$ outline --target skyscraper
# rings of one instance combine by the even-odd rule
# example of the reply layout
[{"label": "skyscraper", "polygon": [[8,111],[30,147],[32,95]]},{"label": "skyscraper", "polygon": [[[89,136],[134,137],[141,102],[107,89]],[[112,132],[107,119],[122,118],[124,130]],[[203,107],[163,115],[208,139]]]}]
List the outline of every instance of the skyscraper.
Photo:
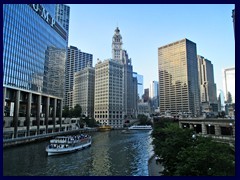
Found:
[{"label": "skyscraper", "polygon": [[[54,131],[62,130],[61,118],[62,112],[62,102],[64,86],[64,67],[66,56],[66,51],[68,35],[66,31],[55,18],[55,4],[3,4],[3,70],[4,74],[3,79],[3,102],[4,124],[4,128],[8,128],[13,127],[13,137],[27,136],[32,135],[31,133],[35,128],[31,127],[35,125],[37,134],[47,133]],[[51,120],[51,130],[49,123]]]},{"label": "skyscraper", "polygon": [[214,81],[214,74],[212,62],[203,57],[198,55],[198,70],[199,76],[200,94],[200,98],[201,102],[217,103],[216,90],[216,85]]},{"label": "skyscraper", "polygon": [[110,59],[103,62],[99,60],[95,66],[95,89],[94,110],[94,114],[96,121],[103,125],[109,125],[113,127],[123,127],[123,121],[125,113],[124,110],[124,104],[123,93],[124,85],[123,81],[124,75],[123,64],[115,60]]},{"label": "skyscraper", "polygon": [[235,67],[231,67],[233,68],[227,68],[223,70],[223,76],[224,76],[223,80],[223,84],[225,100],[228,103],[235,103]]},{"label": "skyscraper", "polygon": [[73,96],[73,107],[78,104],[81,106],[82,110],[82,114],[86,115],[84,116],[94,117],[94,95],[95,75],[95,69],[92,67],[87,67],[82,70],[78,72],[74,73],[74,77]]},{"label": "skyscraper", "polygon": [[149,93],[149,97],[152,98],[157,97],[159,92],[158,89],[158,81],[151,81],[150,84]]},{"label": "skyscraper", "polygon": [[159,95],[160,113],[164,113],[170,111],[172,115],[185,114],[195,115],[199,115],[200,111],[199,94],[198,69],[197,59],[196,44],[188,39],[183,39],[158,48],[158,63],[159,85]]},{"label": "skyscraper", "polygon": [[141,99],[142,99],[143,93],[143,89],[144,91],[143,86],[143,75],[138,74],[137,72],[133,72],[133,77],[136,77],[137,79],[137,86],[138,98]]},{"label": "skyscraper", "polygon": [[66,5],[62,4],[56,4],[55,9],[56,12],[55,15],[56,20],[60,23],[67,32],[68,34],[69,32],[69,28],[70,12],[70,7]]},{"label": "skyscraper", "polygon": [[126,113],[125,115],[128,117],[132,117],[134,116],[136,111],[137,111],[137,105],[134,99],[138,98],[137,97],[137,93],[135,90],[134,86],[138,86],[137,85],[133,83],[137,83],[133,78],[133,67],[131,61],[131,60],[128,56],[128,55],[127,51],[122,49],[122,43],[123,45],[122,38],[119,28],[117,27],[115,30],[112,40],[112,59],[113,59],[123,64],[124,74],[123,72],[124,90],[123,89],[124,97],[124,110]]},{"label": "skyscraper", "polygon": [[151,81],[150,83],[149,94],[150,102],[150,106],[153,112],[159,107],[159,86],[158,81]]},{"label": "skyscraper", "polygon": [[91,67],[92,67],[92,65],[93,55],[88,53],[83,52],[76,47],[72,46],[71,45],[68,49],[66,65],[65,70],[66,73],[65,78],[65,93],[64,106],[68,106],[69,108],[73,108],[73,95],[74,77],[74,73],[79,71],[83,69],[88,66]]}]

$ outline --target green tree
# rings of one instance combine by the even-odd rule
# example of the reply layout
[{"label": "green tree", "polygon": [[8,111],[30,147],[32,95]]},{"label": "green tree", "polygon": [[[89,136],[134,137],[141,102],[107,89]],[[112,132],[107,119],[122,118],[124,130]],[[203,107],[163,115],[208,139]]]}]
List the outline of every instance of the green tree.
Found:
[{"label": "green tree", "polygon": [[194,146],[190,146],[181,150],[178,154],[176,158],[177,158],[176,171],[172,175],[189,176],[235,176],[235,158],[234,153],[230,146],[226,144],[215,142],[208,138],[200,137],[195,142]]},{"label": "green tree", "polygon": [[149,121],[147,116],[143,114],[139,114],[138,117],[137,117],[140,122],[139,124],[142,125],[151,125],[150,119]]},{"label": "green tree", "polygon": [[80,105],[78,104],[77,103],[74,107],[73,112],[73,117],[77,118],[81,118],[82,114],[82,109]]},{"label": "green tree", "polygon": [[185,148],[193,144],[193,138],[192,140],[193,130],[188,129],[184,130],[180,128],[179,128],[177,123],[168,123],[165,128],[159,128],[153,132],[154,141],[153,139],[155,153],[159,156],[163,158],[161,162],[165,168],[163,174],[166,175],[172,175],[176,170],[176,158],[181,149]]},{"label": "green tree", "polygon": [[66,117],[64,118],[69,117],[69,107],[68,106],[64,106],[62,113],[62,117]]},{"label": "green tree", "polygon": [[211,175],[215,176],[235,175],[235,158],[234,153],[230,146],[226,144],[215,142],[210,138],[201,137],[197,136],[193,139],[193,130],[189,129],[182,129],[178,127],[178,123],[163,120],[162,122],[161,120],[154,123],[154,128],[152,133],[153,139],[154,150],[156,154],[162,158],[160,162],[161,162],[164,167],[163,175],[173,176],[171,175],[180,176],[204,176]]}]

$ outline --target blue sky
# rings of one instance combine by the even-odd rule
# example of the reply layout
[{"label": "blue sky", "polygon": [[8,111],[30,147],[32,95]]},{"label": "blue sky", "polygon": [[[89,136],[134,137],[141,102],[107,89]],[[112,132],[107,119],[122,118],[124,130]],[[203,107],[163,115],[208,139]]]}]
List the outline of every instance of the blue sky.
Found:
[{"label": "blue sky", "polygon": [[115,29],[118,26],[123,39],[123,49],[127,50],[129,56],[132,60],[133,70],[138,73],[144,76],[144,88],[149,88],[150,81],[154,80],[158,80],[158,47],[186,38],[197,44],[197,53],[211,61],[214,67],[214,76],[217,89],[222,89],[222,68],[235,67],[235,44],[233,26],[231,15],[234,8],[234,4],[209,4],[193,5],[181,4],[177,5],[169,4],[141,4],[137,5],[125,4],[118,5],[108,4],[69,4],[71,9],[70,14],[70,19],[69,44],[77,47],[84,52],[93,54],[93,66],[95,66],[97,58],[101,60],[107,59],[112,57],[111,50],[112,37]]}]

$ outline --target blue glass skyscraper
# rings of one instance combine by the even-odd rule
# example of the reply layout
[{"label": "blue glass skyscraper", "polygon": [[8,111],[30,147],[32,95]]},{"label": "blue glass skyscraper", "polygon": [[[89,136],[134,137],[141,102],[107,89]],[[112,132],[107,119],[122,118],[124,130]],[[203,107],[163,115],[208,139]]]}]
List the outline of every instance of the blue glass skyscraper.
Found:
[{"label": "blue glass skyscraper", "polygon": [[55,4],[3,4],[3,70],[4,74],[3,79],[3,96],[4,130],[13,127],[14,132],[9,132],[9,137],[30,136],[34,125],[37,134],[47,133],[61,130],[62,126],[61,121],[62,100],[64,91],[64,79],[67,43],[68,34],[66,30],[55,18]]}]

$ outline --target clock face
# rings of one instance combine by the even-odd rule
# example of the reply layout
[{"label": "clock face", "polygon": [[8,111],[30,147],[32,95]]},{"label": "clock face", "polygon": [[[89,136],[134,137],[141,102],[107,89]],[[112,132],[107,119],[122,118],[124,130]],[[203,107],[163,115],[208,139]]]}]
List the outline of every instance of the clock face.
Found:
[{"label": "clock face", "polygon": [[115,48],[119,48],[119,45],[115,45]]}]

